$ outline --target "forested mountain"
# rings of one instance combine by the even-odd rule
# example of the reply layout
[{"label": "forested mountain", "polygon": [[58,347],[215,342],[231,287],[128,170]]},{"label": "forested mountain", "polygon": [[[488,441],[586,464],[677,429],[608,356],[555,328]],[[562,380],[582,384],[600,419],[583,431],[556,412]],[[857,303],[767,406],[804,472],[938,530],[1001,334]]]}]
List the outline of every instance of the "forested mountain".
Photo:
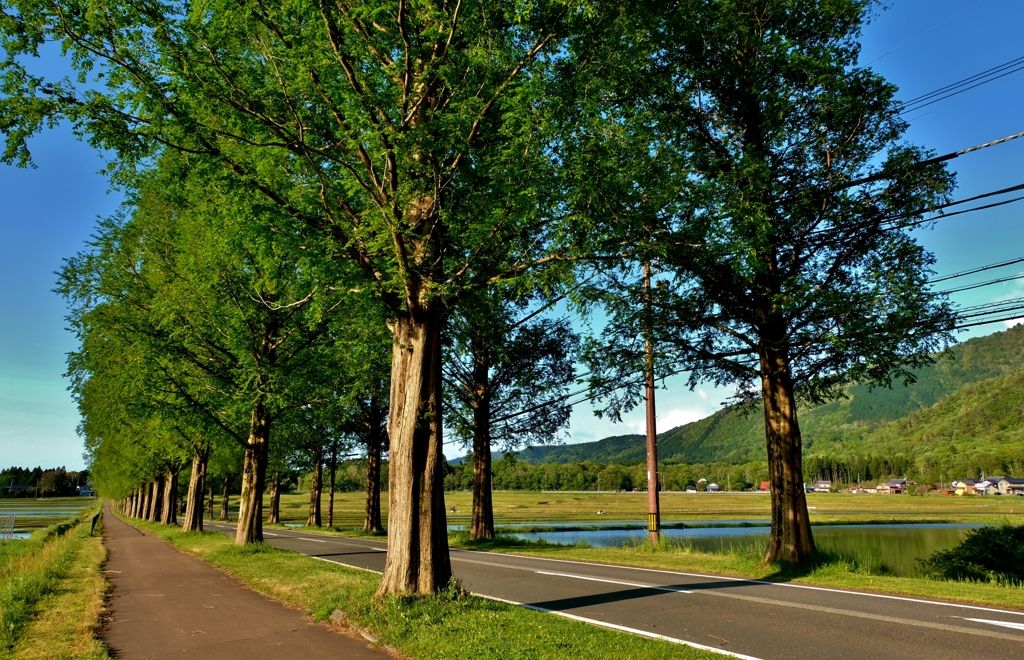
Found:
[{"label": "forested mountain", "polygon": [[[848,399],[802,409],[800,418],[806,457],[847,462],[855,457],[904,454],[909,461],[947,462],[959,454],[965,455],[955,463],[973,464],[977,454],[999,454],[1001,448],[1024,439],[1022,424],[1024,396],[1024,326],[1019,325],[1005,331],[967,341],[936,357],[936,363],[917,372],[917,382],[907,387],[897,383],[890,389],[857,385],[848,389]],[[659,433],[659,457],[666,462],[697,463],[763,461],[765,457],[763,422],[760,407],[743,410],[730,407],[704,419]],[[590,443],[531,448],[519,454],[520,459],[536,463],[594,461],[605,463],[637,463],[645,460],[643,435],[622,435]]]}]

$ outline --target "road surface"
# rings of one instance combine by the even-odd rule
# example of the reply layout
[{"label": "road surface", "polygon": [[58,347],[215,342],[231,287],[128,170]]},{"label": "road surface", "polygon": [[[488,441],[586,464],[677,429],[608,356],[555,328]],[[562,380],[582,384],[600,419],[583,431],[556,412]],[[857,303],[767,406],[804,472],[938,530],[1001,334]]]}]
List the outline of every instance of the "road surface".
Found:
[{"label": "road surface", "polygon": [[[790,583],[779,583],[672,571],[635,568],[452,549],[453,571],[469,592],[600,625],[747,658],[771,659],[812,658],[876,658],[889,657],[961,660],[965,657],[1024,658],[1024,612],[1007,608],[975,606]],[[266,542],[323,560],[378,572],[383,570],[386,553],[385,541],[329,536],[305,530],[265,530]],[[234,536],[234,525],[208,522],[205,528]]]}]

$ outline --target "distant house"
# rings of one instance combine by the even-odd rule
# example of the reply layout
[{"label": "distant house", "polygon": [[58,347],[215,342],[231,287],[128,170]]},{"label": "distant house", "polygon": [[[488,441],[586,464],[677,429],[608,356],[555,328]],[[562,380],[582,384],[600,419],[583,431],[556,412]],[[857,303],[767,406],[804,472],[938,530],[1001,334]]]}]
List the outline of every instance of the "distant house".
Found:
[{"label": "distant house", "polygon": [[684,492],[689,493],[694,493],[698,492],[697,486],[693,483],[691,482],[686,485],[684,489]]},{"label": "distant house", "polygon": [[720,489],[717,483],[709,483],[706,490],[709,492],[719,492]]},{"label": "distant house", "polygon": [[957,480],[952,483],[953,488],[958,496],[969,495],[976,495],[975,486],[975,480],[967,479],[962,480]]},{"label": "distant house", "polygon": [[29,490],[35,488],[35,486],[30,484],[12,484],[5,487],[6,493],[10,495],[16,495],[21,492]]},{"label": "distant house", "polygon": [[998,490],[1001,495],[1017,495],[1024,496],[1024,478],[1015,478],[1001,477],[998,482]]},{"label": "distant house", "polygon": [[770,482],[768,481],[761,481],[759,490],[763,492],[770,492]]},{"label": "distant house", "polygon": [[828,481],[819,481],[814,485],[813,490],[816,492],[830,492],[832,486],[832,482]]},{"label": "distant house", "polygon": [[79,496],[89,497],[93,496],[94,492],[91,486],[86,485],[78,486],[78,492]]},{"label": "distant house", "polygon": [[906,492],[907,488],[907,481],[904,479],[893,479],[883,484],[879,484],[876,488],[876,492],[880,494],[897,494]]},{"label": "distant house", "polygon": [[975,483],[975,488],[976,494],[983,495],[995,495],[999,494],[999,480],[1004,479],[1004,477],[989,477]]}]

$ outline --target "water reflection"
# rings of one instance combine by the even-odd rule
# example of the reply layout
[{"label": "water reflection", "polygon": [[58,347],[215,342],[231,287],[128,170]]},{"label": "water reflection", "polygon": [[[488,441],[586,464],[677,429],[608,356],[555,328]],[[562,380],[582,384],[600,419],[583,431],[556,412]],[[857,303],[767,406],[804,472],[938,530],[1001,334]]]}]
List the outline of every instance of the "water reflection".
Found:
[{"label": "water reflection", "polygon": [[[814,536],[820,550],[833,552],[855,559],[861,564],[879,568],[883,566],[896,575],[905,575],[917,572],[917,558],[925,558],[935,551],[950,548],[958,544],[969,530],[981,525],[928,523],[930,524],[896,524],[819,526],[814,528]],[[697,551],[712,552],[747,549],[764,543],[770,530],[768,526],[748,527],[668,528],[663,530],[663,535],[672,541],[682,542]],[[647,535],[641,530],[614,530],[525,532],[505,531],[508,535],[521,539],[570,545],[585,544],[594,547],[615,547],[644,541]]]}]

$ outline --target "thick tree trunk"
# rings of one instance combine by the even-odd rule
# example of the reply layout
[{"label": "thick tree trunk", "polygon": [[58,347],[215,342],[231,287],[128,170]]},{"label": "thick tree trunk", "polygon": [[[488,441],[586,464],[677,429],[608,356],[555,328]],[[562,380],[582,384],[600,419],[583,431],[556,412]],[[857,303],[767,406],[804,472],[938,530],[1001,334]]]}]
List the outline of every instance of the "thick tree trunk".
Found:
[{"label": "thick tree trunk", "polygon": [[378,532],[383,531],[381,512],[381,479],[380,479],[383,438],[379,428],[371,428],[367,437],[367,464],[366,487],[366,502],[363,531]]},{"label": "thick tree trunk", "polygon": [[[265,403],[261,397],[257,402],[252,414],[249,437],[246,449],[242,480],[242,487],[239,502],[239,513],[235,543],[239,545],[263,541],[262,524],[262,503],[266,482],[266,473],[269,455],[270,427],[270,419]],[[265,388],[267,383],[260,383]]]},{"label": "thick tree trunk", "polygon": [[280,482],[279,473],[275,472],[270,484],[270,511],[266,522],[269,524],[275,524],[280,522]]},{"label": "thick tree trunk", "polygon": [[186,531],[203,531],[203,520],[204,496],[206,489],[206,475],[208,455],[208,450],[204,448],[194,454],[188,492],[186,500],[186,507],[182,529]]},{"label": "thick tree trunk", "polygon": [[152,485],[151,506],[147,520],[151,522],[156,522],[160,520],[161,514],[163,493],[164,491],[164,480],[162,475],[158,473]]},{"label": "thick tree trunk", "polygon": [[149,515],[152,486],[151,482],[147,482],[142,489],[142,505],[140,509],[138,518],[144,520],[148,519]]},{"label": "thick tree trunk", "polygon": [[223,480],[221,506],[219,517],[222,520],[228,520],[229,506],[229,491],[230,477],[226,474]]},{"label": "thick tree trunk", "polygon": [[329,470],[329,497],[327,521],[327,527],[333,528],[334,507],[336,475],[337,459],[337,442],[332,442]]},{"label": "thick tree trunk", "polygon": [[799,564],[815,554],[815,548],[809,519],[803,482],[801,437],[797,416],[797,409],[786,349],[771,345],[762,345],[759,352],[762,377],[762,389],[772,507],[772,527],[764,561],[786,561]]},{"label": "thick tree trunk", "polygon": [[447,537],[447,525],[444,505],[441,404],[441,321],[437,312],[422,312],[419,318],[401,314],[394,320],[390,404],[388,430],[390,442],[389,489],[389,528],[386,564],[377,595],[423,593],[432,593],[446,586],[452,576]]},{"label": "thick tree trunk", "polygon": [[314,459],[313,470],[311,475],[310,488],[309,512],[306,524],[308,526],[322,526],[321,509],[322,481],[323,446],[318,444],[314,449]]},{"label": "thick tree trunk", "polygon": [[474,419],[472,517],[470,531],[470,540],[487,540],[495,538],[494,529],[491,480],[491,439],[490,435],[491,413],[490,364],[487,346],[483,340],[474,339],[472,348],[474,359],[473,409]]},{"label": "thick tree trunk", "polygon": [[178,480],[179,468],[175,467],[168,470],[164,487],[164,493],[160,521],[164,525],[177,524],[177,502]]},{"label": "thick tree trunk", "polygon": [[138,499],[139,492],[137,488],[130,497],[127,515],[135,519],[138,506]]}]

